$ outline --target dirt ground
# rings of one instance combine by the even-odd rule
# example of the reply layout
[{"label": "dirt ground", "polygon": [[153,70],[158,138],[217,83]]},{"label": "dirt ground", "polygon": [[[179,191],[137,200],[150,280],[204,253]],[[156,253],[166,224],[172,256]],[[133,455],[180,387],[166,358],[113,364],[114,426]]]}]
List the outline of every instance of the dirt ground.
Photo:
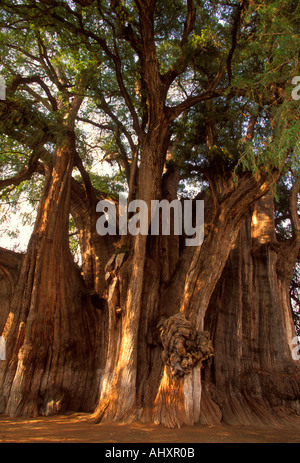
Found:
[{"label": "dirt ground", "polygon": [[50,417],[41,417],[34,419],[15,419],[0,415],[0,443],[7,443],[136,443],[267,443],[300,443],[300,418],[291,424],[276,427],[256,426],[220,426],[214,427],[198,425],[191,427],[183,427],[179,429],[169,429],[162,426],[151,425],[142,423],[126,424],[94,424],[87,421],[88,415],[80,414],[72,414]]}]

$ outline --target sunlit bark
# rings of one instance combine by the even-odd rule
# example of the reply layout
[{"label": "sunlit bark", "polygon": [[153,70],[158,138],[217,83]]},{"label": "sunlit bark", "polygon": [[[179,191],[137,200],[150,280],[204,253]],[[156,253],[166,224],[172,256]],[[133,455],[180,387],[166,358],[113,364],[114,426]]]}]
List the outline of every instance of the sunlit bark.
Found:
[{"label": "sunlit bark", "polygon": [[75,151],[75,140],[73,130],[67,129],[58,146],[53,161],[52,168],[47,175],[35,225],[21,268],[11,305],[11,311],[2,332],[7,344],[7,361],[1,363],[1,376],[0,383],[2,399],[2,411],[12,416],[47,414],[56,413],[70,407],[75,410],[93,408],[97,395],[96,363],[98,315],[88,298],[83,298],[84,290],[83,282],[70,254],[68,243],[68,233],[72,174]]},{"label": "sunlit bark", "polygon": [[275,234],[273,196],[270,194],[258,202],[247,215],[236,244],[230,255],[228,262],[211,300],[205,318],[205,328],[212,332],[215,349],[215,356],[210,369],[204,374],[204,394],[201,418],[202,422],[212,424],[219,420],[233,424],[260,422],[270,423],[279,419],[287,419],[299,412],[300,381],[299,362],[292,359],[292,341],[295,336],[295,328],[292,321],[292,311],[288,291],[291,275],[291,268],[287,274],[277,266],[281,256],[282,246],[287,254],[287,247],[282,243],[277,242]]}]

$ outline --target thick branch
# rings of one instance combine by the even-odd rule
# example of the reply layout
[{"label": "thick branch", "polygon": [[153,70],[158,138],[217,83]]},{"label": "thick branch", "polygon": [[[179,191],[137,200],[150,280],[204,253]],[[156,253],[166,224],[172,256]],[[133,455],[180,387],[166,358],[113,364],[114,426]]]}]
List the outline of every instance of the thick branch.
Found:
[{"label": "thick branch", "polygon": [[0,190],[6,187],[14,185],[13,186],[15,187],[19,185],[26,180],[30,180],[32,176],[37,170],[38,160],[38,158],[35,153],[30,159],[29,163],[20,170],[17,174],[12,177],[2,180],[0,180]]},{"label": "thick branch", "polygon": [[140,1],[142,0],[136,0],[136,4],[139,12],[139,19],[141,39],[141,51],[142,57],[141,64],[145,85],[145,89],[147,94],[149,111],[149,131],[151,127],[156,125],[158,120],[162,117],[165,109],[165,101],[168,89],[168,87],[161,77],[155,41],[154,30],[154,14],[156,1],[154,0]]},{"label": "thick branch", "polygon": [[187,16],[184,27],[184,30],[181,42],[181,52],[179,57],[172,69],[169,70],[166,74],[162,76],[162,80],[163,80],[168,88],[176,78],[185,71],[187,64],[187,59],[184,53],[184,48],[188,42],[188,38],[193,29],[195,23],[196,17],[196,9],[194,5],[194,0],[187,0],[187,5],[188,11]]},{"label": "thick branch", "polygon": [[171,122],[177,118],[180,114],[201,102],[206,101],[219,96],[223,95],[227,88],[219,88],[221,89],[208,90],[205,92],[198,95],[193,96],[189,97],[181,103],[176,106],[167,108],[167,118],[168,122]]},{"label": "thick branch", "polygon": [[[36,149],[40,148],[37,144],[41,146],[48,142],[54,142],[54,128],[49,123],[46,117],[41,113],[37,113],[30,108],[28,102],[18,100],[10,100],[9,97],[4,101],[2,102],[0,107],[1,125],[1,131],[18,141],[25,144],[31,149],[34,142]],[[17,124],[14,124],[14,117],[17,122]],[[29,139],[33,139],[30,144]],[[11,117],[7,117],[7,115],[12,115]]]},{"label": "thick branch", "polygon": [[193,29],[195,23],[196,17],[196,9],[194,5],[194,1],[192,0],[187,0],[187,4],[188,12],[184,27],[184,31],[182,39],[181,44],[182,47],[186,45],[189,36]]},{"label": "thick branch", "polygon": [[232,69],[231,65],[234,52],[236,48],[237,44],[238,35],[240,30],[241,18],[242,12],[246,5],[246,1],[243,0],[238,2],[235,13],[233,16],[233,26],[231,34],[232,38],[232,41],[231,48],[228,55],[227,62],[227,70],[229,81],[230,83],[233,77],[232,73]]},{"label": "thick branch", "polygon": [[[57,103],[55,98],[53,97],[49,88],[44,82],[41,77],[37,76],[25,77],[20,76],[22,75],[17,75],[13,80],[13,81],[10,87],[10,91],[14,93],[17,89],[19,85],[24,85],[32,83],[37,83],[45,92],[48,98],[50,103],[53,110],[53,111],[57,111]],[[48,109],[50,108],[47,105]]]},{"label": "thick branch", "polygon": [[[132,24],[130,22],[130,16],[127,11],[125,6],[121,0],[111,0],[111,6],[118,19],[119,25],[122,31],[124,37],[140,57],[141,50],[139,38],[137,36]],[[98,8],[104,20],[112,27],[113,27],[112,23],[104,16],[98,5]]]}]

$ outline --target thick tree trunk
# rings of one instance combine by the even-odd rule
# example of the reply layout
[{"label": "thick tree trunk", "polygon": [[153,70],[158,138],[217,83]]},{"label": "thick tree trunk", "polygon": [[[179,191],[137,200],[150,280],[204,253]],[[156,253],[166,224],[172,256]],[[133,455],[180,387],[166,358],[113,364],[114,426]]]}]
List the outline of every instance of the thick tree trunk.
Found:
[{"label": "thick tree trunk", "polygon": [[7,362],[2,362],[0,381],[2,400],[2,411],[12,416],[26,415],[51,414],[68,408],[72,410],[91,410],[95,404],[97,393],[97,364],[96,360],[97,344],[97,314],[88,298],[83,297],[84,291],[83,281],[73,262],[68,245],[68,226],[70,203],[71,179],[75,149],[73,131],[68,131],[62,139],[53,161],[53,167],[48,175],[35,226],[22,266],[18,282],[11,306],[11,310],[2,333],[7,342]]},{"label": "thick tree trunk", "polygon": [[[213,187],[213,191],[219,203],[210,214],[211,221],[208,226],[207,235],[201,247],[195,249],[191,257],[190,264],[187,269],[186,262],[182,263],[181,270],[187,273],[183,276],[175,276],[174,280],[175,284],[171,285],[167,293],[171,295],[175,292],[179,293],[181,297],[172,297],[171,301],[175,304],[167,312],[182,313],[194,328],[191,333],[195,331],[200,334],[204,327],[204,319],[212,294],[224,268],[230,252],[236,241],[243,219],[244,215],[254,201],[265,194],[270,187],[269,181],[258,181],[253,177],[246,177],[239,181],[238,185],[234,188],[222,178],[221,183]],[[193,364],[192,368],[176,380],[178,384],[176,398],[183,405],[177,409],[173,408],[173,401],[169,402],[165,397],[172,396],[172,373],[168,365],[165,365],[161,382],[155,401],[154,421],[158,423],[162,423],[170,427],[185,424],[192,425],[199,421],[200,417],[201,389],[201,361]],[[203,347],[203,356],[201,360],[205,360],[207,352],[211,348],[205,344],[192,347],[199,350]],[[169,355],[178,355],[178,349],[175,344],[175,339],[178,335],[178,329],[173,332],[174,346]],[[181,364],[186,362],[186,352],[181,358]],[[165,296],[162,300],[166,301],[169,298]]]},{"label": "thick tree trunk", "polygon": [[[212,347],[205,333],[201,334],[204,324],[204,317],[212,294],[225,265],[231,249],[234,245],[245,213],[253,202],[268,191],[270,183],[258,182],[253,178],[247,178],[225,195],[219,205],[210,215],[210,223],[207,229],[207,236],[201,248],[186,251],[186,257],[177,263],[180,254],[171,265],[172,270],[164,284],[163,280],[162,249],[166,248],[166,242],[160,237],[138,237],[135,242],[134,254],[126,260],[124,256],[117,258],[112,267],[112,282],[109,289],[108,305],[110,310],[108,360],[101,387],[101,396],[93,417],[97,421],[104,419],[131,420],[139,418],[165,424],[170,427],[196,423],[200,418],[201,388],[201,362],[212,355]],[[172,326],[165,337],[169,341],[164,345],[160,339],[159,326],[166,332],[164,322],[168,322]],[[178,245],[178,237],[170,237],[171,250]],[[183,352],[185,342],[191,343],[190,351]],[[151,197],[149,191],[145,189],[147,199]],[[168,285],[171,273],[173,277]],[[172,297],[175,293],[181,297]]]},{"label": "thick tree trunk", "polygon": [[[283,267],[278,268],[278,263],[281,259],[282,243],[278,243],[275,236],[273,199],[272,195],[267,195],[255,205],[243,225],[235,247],[231,253],[225,269],[210,302],[205,318],[205,328],[212,333],[215,355],[210,369],[204,373],[204,391],[202,401],[201,419],[203,423],[213,424],[221,420],[231,424],[243,424],[257,422],[269,423],[277,419],[288,419],[289,416],[300,412],[299,404],[300,394],[300,373],[299,362],[294,361],[291,354],[292,340],[295,335],[292,319],[292,312],[288,291],[292,268],[288,273],[282,272]],[[284,254],[288,259],[288,249],[284,244]],[[297,251],[294,255],[294,264],[297,257]]]},{"label": "thick tree trunk", "polygon": [[[148,289],[144,284],[146,278],[148,253],[147,246],[148,236],[138,235],[133,241],[132,255],[125,261],[124,256],[116,260],[115,267],[111,269],[113,279],[108,291],[109,323],[108,334],[109,338],[108,347],[108,358],[100,389],[101,393],[99,403],[92,418],[98,421],[107,419],[112,420],[132,420],[137,417],[139,408],[137,392],[138,388],[138,376],[140,344],[139,339],[141,316],[142,311],[149,309],[143,306],[143,296]],[[164,162],[163,152],[166,151],[166,140],[168,136],[168,130],[162,121],[155,121],[156,127],[144,139],[141,163],[139,171],[139,199],[145,201],[148,207],[148,220],[150,225],[151,215],[151,200],[161,197],[161,184]],[[152,268],[154,272],[153,279],[154,288],[161,269],[156,265]]]}]

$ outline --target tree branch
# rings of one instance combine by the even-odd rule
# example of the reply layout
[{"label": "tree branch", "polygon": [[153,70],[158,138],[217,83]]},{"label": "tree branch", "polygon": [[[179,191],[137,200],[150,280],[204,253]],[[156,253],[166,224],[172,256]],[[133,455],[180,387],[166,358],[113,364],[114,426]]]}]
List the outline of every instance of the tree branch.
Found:
[{"label": "tree branch", "polygon": [[[21,143],[26,145],[32,150],[33,148],[37,150],[44,151],[44,144],[55,140],[54,129],[46,118],[44,114],[32,110],[27,101],[12,100],[8,97],[0,106],[1,131]],[[7,115],[14,115],[8,118]],[[16,119],[16,125],[14,122]]]},{"label": "tree branch", "polygon": [[[13,80],[13,81],[10,87],[10,91],[14,93],[17,89],[19,85],[24,85],[26,88],[27,84],[33,83],[37,83],[45,92],[51,105],[53,111],[57,111],[57,103],[55,98],[53,97],[49,88],[44,82],[40,76],[22,77],[21,75],[17,75]],[[34,96],[41,101],[41,97],[32,90],[27,87],[26,90],[30,92],[29,93],[33,94],[32,92],[34,92],[34,93],[33,97]],[[50,106],[46,106],[49,110],[51,110]],[[41,102],[45,105],[45,102]]]},{"label": "tree branch", "polygon": [[232,41],[231,48],[228,55],[227,60],[227,74],[228,72],[229,84],[231,81],[233,76],[232,73],[232,66],[231,66],[233,55],[237,45],[238,34],[239,34],[241,22],[241,16],[247,2],[244,0],[239,0],[237,5],[236,8],[235,14],[233,16],[233,27],[231,33]]},{"label": "tree branch", "polygon": [[222,95],[226,92],[226,88],[221,88],[217,90],[209,90],[201,94],[189,97],[184,101],[176,106],[167,108],[167,122],[171,122],[177,118],[180,114],[196,105],[200,103]]},{"label": "tree branch", "polygon": [[180,55],[172,69],[171,69],[162,76],[162,79],[168,89],[170,86],[178,76],[184,72],[187,66],[187,59],[184,53],[184,48],[188,42],[188,38],[193,29],[195,23],[196,17],[196,9],[194,5],[194,0],[187,0],[187,4],[188,10],[187,16],[184,27],[184,30],[181,42],[180,50]]},{"label": "tree branch", "polygon": [[121,154],[123,166],[125,170],[126,176],[126,178],[129,186],[130,180],[130,165],[128,161],[126,150],[125,150],[123,145],[121,139],[120,131],[118,129],[116,132],[116,142],[119,148]]},{"label": "tree branch", "polygon": [[[134,129],[135,129],[138,136],[142,138],[145,134],[141,128],[139,123],[139,119],[129,94],[124,83],[121,66],[121,61],[119,55],[112,52],[105,39],[96,34],[92,31],[85,29],[81,20],[78,25],[71,23],[54,12],[52,15],[53,18],[61,23],[74,33],[76,34],[80,34],[86,38],[93,39],[97,43],[98,43],[104,52],[114,65],[118,84],[120,89],[121,94],[124,100],[131,115],[133,122]],[[78,20],[78,15],[68,6],[64,5],[69,14],[73,14]]]},{"label": "tree branch", "polygon": [[76,119],[77,120],[94,126],[102,130],[114,131],[115,129],[115,127],[111,125],[107,124],[101,124],[87,118],[85,118],[77,116]]},{"label": "tree branch", "polygon": [[116,125],[119,130],[124,134],[127,139],[130,146],[132,152],[135,152],[136,148],[132,138],[130,134],[126,128],[119,119],[113,112],[109,106],[102,92],[101,91],[99,95],[100,97],[100,107],[112,120]]},{"label": "tree branch", "polygon": [[188,40],[188,38],[193,29],[195,23],[196,17],[196,9],[194,4],[194,0],[187,0],[187,4],[188,12],[184,27],[184,31],[181,43],[181,47],[185,46]]},{"label": "tree branch", "polygon": [[0,247],[0,266],[1,266],[8,271],[14,270],[18,271],[20,265],[22,261],[23,255],[19,253]]},{"label": "tree branch", "polygon": [[19,185],[24,181],[26,180],[30,180],[33,174],[37,171],[38,159],[38,153],[34,152],[33,153],[29,161],[28,165],[24,166],[17,174],[12,177],[6,179],[0,180],[0,190],[4,188],[9,186],[13,186],[15,187]]},{"label": "tree branch", "polygon": [[33,96],[35,100],[40,102],[46,108],[51,112],[53,111],[53,107],[51,105],[46,99],[42,97],[28,85],[25,84],[21,86],[28,93],[32,96]]},{"label": "tree branch", "polygon": [[252,115],[251,114],[248,125],[247,132],[244,138],[244,142],[248,142],[252,141],[254,135],[255,127],[256,122],[258,118],[258,115],[256,114]]},{"label": "tree branch", "polygon": [[87,198],[90,209],[93,211],[96,203],[96,194],[91,182],[90,176],[86,170],[85,169],[81,159],[79,155],[76,150],[75,156],[75,160],[74,164],[78,169],[79,170],[83,180],[86,194],[86,198]]},{"label": "tree branch", "polygon": [[39,49],[40,58],[42,66],[49,78],[56,86],[58,90],[65,94],[69,95],[69,93],[65,86],[61,81],[54,68],[49,58],[47,49],[39,33],[40,32],[36,32],[36,37]]},{"label": "tree branch", "polygon": [[149,118],[148,122],[149,128],[149,132],[157,125],[157,121],[162,118],[165,111],[165,101],[169,87],[163,80],[160,71],[160,67],[157,54],[154,32],[154,14],[156,2],[155,0],[135,0],[139,13],[139,19],[141,42],[141,57],[140,61],[147,100],[147,104],[149,109]]}]

